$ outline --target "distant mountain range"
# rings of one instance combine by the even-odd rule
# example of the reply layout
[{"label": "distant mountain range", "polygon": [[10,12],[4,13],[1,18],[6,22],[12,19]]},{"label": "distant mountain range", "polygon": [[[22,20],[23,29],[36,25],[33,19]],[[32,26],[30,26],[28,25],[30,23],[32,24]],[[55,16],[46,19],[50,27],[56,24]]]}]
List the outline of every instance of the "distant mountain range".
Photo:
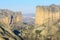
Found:
[{"label": "distant mountain range", "polygon": [[23,22],[29,24],[34,24],[35,18],[35,14],[33,13],[29,13],[31,14],[23,14]]},{"label": "distant mountain range", "polygon": [[27,16],[34,17],[36,15],[33,13],[29,13],[27,14],[23,14],[23,16]]}]

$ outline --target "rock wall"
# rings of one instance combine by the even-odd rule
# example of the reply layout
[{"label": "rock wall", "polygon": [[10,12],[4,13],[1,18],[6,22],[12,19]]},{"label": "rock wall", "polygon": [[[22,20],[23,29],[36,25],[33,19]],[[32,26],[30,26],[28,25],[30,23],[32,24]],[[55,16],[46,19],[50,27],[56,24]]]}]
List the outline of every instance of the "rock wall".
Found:
[{"label": "rock wall", "polygon": [[47,6],[38,6],[37,5],[36,10],[35,23],[37,25],[39,25],[49,22],[49,24],[53,25],[51,24],[53,23],[60,19],[60,6],[52,4],[53,5]]},{"label": "rock wall", "polygon": [[22,22],[22,13],[20,12],[14,12],[10,10],[6,9],[0,9],[0,21],[2,21],[7,24],[10,25],[8,24],[13,24],[17,22]]}]

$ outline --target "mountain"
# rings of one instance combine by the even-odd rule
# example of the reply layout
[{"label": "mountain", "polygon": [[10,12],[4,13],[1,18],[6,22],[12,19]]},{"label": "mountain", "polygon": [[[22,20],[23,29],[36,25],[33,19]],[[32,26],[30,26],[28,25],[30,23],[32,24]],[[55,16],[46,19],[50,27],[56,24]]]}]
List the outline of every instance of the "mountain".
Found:
[{"label": "mountain", "polygon": [[35,14],[34,13],[31,13],[27,14],[23,14],[23,22],[29,24],[34,24],[35,18]]},{"label": "mountain", "polygon": [[23,16],[27,16],[34,17],[36,15],[33,13],[26,13],[28,14],[23,14]]}]

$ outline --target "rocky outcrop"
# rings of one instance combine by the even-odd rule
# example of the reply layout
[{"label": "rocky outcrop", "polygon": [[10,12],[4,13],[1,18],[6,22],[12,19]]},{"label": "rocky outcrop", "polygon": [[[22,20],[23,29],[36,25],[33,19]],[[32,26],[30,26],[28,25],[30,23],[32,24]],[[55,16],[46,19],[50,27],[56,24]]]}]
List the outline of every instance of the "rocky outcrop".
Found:
[{"label": "rocky outcrop", "polygon": [[20,12],[16,12],[6,9],[0,9],[0,40],[21,40],[22,39],[21,36],[17,35],[12,31],[14,31],[14,27],[15,29],[17,26],[15,27],[15,25],[16,25],[19,24],[18,26],[21,25],[18,23],[21,23],[22,21],[22,13]]},{"label": "rocky outcrop", "polygon": [[53,4],[49,6],[38,6],[37,5],[36,10],[35,23],[37,25],[41,25],[45,23],[49,22],[50,26],[51,25],[55,22],[59,20],[60,20],[60,6],[58,5]]},{"label": "rocky outcrop", "polygon": [[7,24],[10,25],[8,24],[13,24],[17,22],[21,22],[22,20],[22,16],[21,12],[14,12],[10,10],[6,9],[0,9],[0,21],[2,21]]},{"label": "rocky outcrop", "polygon": [[9,28],[9,26],[2,22],[0,22],[0,40],[21,40],[19,36],[15,35],[13,31]]}]

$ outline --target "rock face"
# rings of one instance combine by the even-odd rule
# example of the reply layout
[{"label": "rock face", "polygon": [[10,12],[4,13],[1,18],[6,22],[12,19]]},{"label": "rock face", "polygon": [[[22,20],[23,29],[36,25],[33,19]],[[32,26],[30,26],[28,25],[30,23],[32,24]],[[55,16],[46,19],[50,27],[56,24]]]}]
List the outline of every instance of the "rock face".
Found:
[{"label": "rock face", "polygon": [[[13,28],[11,26],[17,23],[21,23],[22,21],[22,16],[21,12],[14,12],[7,9],[0,9],[0,40],[21,40],[21,37],[17,35],[13,32],[13,29],[12,31]],[[11,29],[11,28],[12,28],[12,29]]]},{"label": "rock face", "polygon": [[14,12],[7,9],[0,9],[0,21],[2,21],[7,24],[10,25],[8,24],[13,24],[19,22],[23,21],[22,20],[22,13],[20,12]]},{"label": "rock face", "polygon": [[55,5],[53,4],[49,6],[38,6],[36,7],[36,11],[35,24],[37,25],[41,25],[41,24],[49,22],[51,26],[54,22],[55,22],[60,19],[60,6],[59,5]]},{"label": "rock face", "polygon": [[2,22],[0,22],[0,40],[21,40],[19,36],[15,35],[11,29],[10,29],[8,25]]}]

